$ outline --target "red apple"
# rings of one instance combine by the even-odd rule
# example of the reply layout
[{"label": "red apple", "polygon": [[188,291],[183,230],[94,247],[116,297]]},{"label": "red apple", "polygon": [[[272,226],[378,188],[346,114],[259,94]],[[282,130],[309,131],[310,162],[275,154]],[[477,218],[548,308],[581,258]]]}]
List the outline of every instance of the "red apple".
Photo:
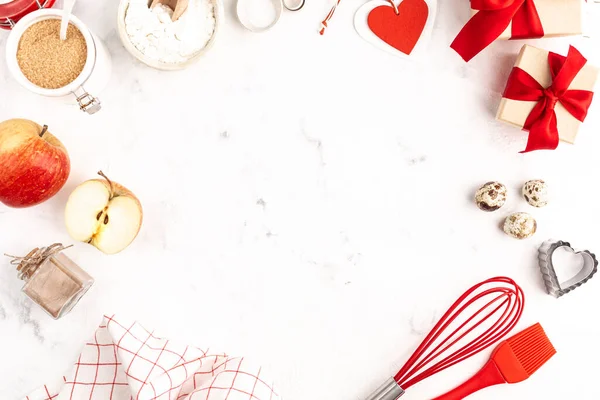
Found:
[{"label": "red apple", "polygon": [[12,119],[0,123],[0,177],[0,202],[12,207],[28,207],[44,202],[53,196],[63,187],[70,173],[70,162],[68,154],[62,143],[47,130],[47,126],[41,126],[35,122],[23,119]]}]

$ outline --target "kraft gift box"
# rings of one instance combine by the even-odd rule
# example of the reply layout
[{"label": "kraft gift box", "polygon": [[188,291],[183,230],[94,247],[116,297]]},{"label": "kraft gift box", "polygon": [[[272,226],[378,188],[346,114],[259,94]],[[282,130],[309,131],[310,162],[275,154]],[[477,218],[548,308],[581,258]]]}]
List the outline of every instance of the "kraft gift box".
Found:
[{"label": "kraft gift box", "polygon": [[[542,25],[544,30],[544,38],[580,35],[584,33],[584,11],[589,6],[585,0],[532,0],[536,8]],[[512,22],[503,33],[497,39],[506,40],[511,39]],[[476,14],[479,10],[472,10],[472,15]]]},{"label": "kraft gift box", "polygon": [[[530,75],[545,88],[552,84],[552,78],[548,62],[548,58],[549,52],[529,45],[524,45],[519,54],[514,66],[522,69]],[[497,114],[496,119],[513,125],[517,127],[522,128],[527,118],[537,103],[536,101],[524,101],[507,99],[503,97],[500,102]],[[555,108],[558,129],[560,140],[571,144],[575,141],[579,128],[582,123],[569,113],[559,101]],[[588,62],[584,66],[574,79],[569,87],[570,91],[575,89],[593,91],[596,83],[599,72],[598,68]]]}]

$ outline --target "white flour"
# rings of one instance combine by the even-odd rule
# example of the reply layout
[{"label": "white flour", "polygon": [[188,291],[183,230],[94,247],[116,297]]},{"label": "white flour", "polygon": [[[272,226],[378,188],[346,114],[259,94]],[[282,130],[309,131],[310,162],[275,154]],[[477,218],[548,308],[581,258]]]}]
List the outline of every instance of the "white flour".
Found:
[{"label": "white flour", "polygon": [[190,0],[186,12],[175,22],[171,21],[172,10],[166,6],[160,5],[151,10],[148,6],[148,0],[131,0],[125,16],[125,27],[132,44],[148,57],[166,63],[177,63],[184,62],[205,46],[214,33],[215,25],[215,16],[212,2],[208,0]]}]

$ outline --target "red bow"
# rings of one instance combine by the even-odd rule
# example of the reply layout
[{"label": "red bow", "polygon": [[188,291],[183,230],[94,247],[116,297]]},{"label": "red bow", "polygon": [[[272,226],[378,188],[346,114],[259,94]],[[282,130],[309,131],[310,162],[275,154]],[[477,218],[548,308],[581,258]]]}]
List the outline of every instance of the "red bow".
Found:
[{"label": "red bow", "polygon": [[571,115],[581,122],[585,119],[593,97],[593,92],[585,90],[567,90],[575,77],[587,62],[578,50],[570,46],[567,57],[562,56],[555,53],[549,52],[548,61],[552,77],[552,83],[548,88],[544,88],[530,75],[519,67],[514,67],[509,77],[503,97],[514,100],[527,101],[537,101],[537,103],[527,118],[523,127],[529,134],[527,146],[525,152],[544,149],[553,150],[558,147],[559,139],[555,109],[556,103],[560,102]]},{"label": "red bow", "polygon": [[503,33],[512,21],[511,34],[511,39],[538,38],[544,36],[544,31],[536,8],[533,0],[471,0],[471,8],[478,11],[466,24],[456,37],[451,46],[464,60],[468,61],[489,45]]}]

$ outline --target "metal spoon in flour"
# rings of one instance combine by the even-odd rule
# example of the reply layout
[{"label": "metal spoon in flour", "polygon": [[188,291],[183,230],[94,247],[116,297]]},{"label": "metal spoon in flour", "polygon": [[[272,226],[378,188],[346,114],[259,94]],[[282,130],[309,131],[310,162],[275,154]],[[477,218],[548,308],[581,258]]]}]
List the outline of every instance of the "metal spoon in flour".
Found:
[{"label": "metal spoon in flour", "polygon": [[67,30],[71,14],[76,0],[64,0],[60,31],[60,39],[64,41],[67,37]]},{"label": "metal spoon in flour", "polygon": [[171,19],[173,21],[177,21],[181,16],[187,9],[189,0],[153,0],[151,4],[150,8],[153,8],[160,4],[167,6],[173,10],[173,13]]}]

